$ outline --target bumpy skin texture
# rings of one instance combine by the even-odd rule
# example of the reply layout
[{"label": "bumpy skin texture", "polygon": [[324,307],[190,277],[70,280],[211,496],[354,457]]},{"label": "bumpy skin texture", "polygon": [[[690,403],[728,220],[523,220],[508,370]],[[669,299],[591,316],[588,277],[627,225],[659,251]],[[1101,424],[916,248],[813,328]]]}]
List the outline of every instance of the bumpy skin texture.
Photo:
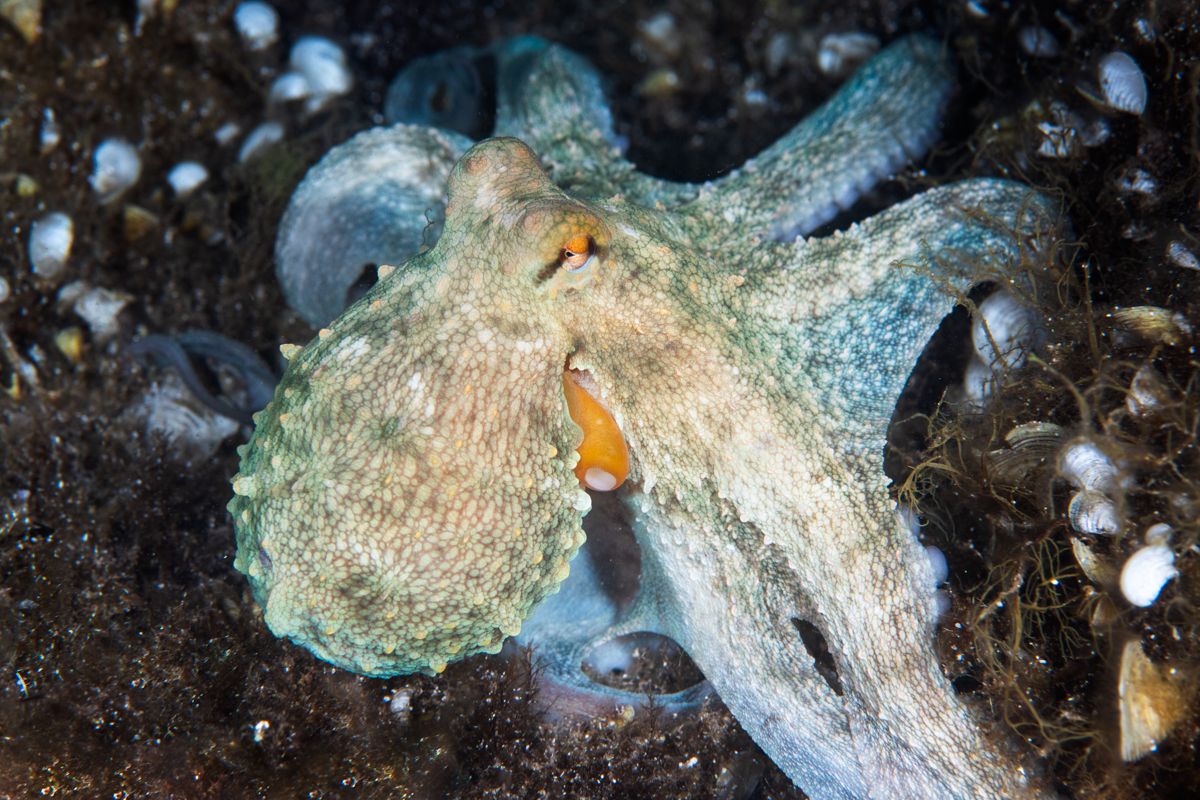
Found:
[{"label": "bumpy skin texture", "polygon": [[[896,512],[881,467],[892,408],[920,351],[953,302],[945,286],[965,287],[982,263],[1012,261],[1022,238],[1050,225],[1045,203],[1019,184],[979,179],[925,192],[841,233],[820,239],[775,241],[812,226],[930,139],[951,78],[935,43],[907,38],[884,51],[823,108],[739,172],[702,186],[668,184],[638,173],[617,154],[594,74],[572,53],[532,40],[517,40],[513,86],[501,83],[497,131],[522,137],[489,139],[472,147],[450,172],[444,230],[435,247],[395,269],[294,359],[244,454],[231,506],[238,532],[237,568],[247,573],[270,627],[336,664],[370,675],[439,670],[448,660],[495,648],[567,574],[588,505],[571,471],[580,434],[566,414],[560,380],[564,364],[589,371],[628,439],[633,469],[627,494],[643,559],[642,591],[632,612],[604,633],[651,629],[673,638],[692,656],[730,710],[771,757],[812,798],[1038,796],[1021,767],[984,735],[938,669],[932,646],[933,578],[922,550]],[[837,681],[825,678],[800,639],[794,619],[819,629],[836,664]],[[595,257],[576,273],[556,263],[563,243],[582,232],[595,240]],[[397,125],[375,139],[429,137],[428,130]],[[387,233],[367,227],[359,235],[385,258]],[[358,137],[337,158],[370,156],[371,145]],[[305,202],[320,206],[321,165]]]}]

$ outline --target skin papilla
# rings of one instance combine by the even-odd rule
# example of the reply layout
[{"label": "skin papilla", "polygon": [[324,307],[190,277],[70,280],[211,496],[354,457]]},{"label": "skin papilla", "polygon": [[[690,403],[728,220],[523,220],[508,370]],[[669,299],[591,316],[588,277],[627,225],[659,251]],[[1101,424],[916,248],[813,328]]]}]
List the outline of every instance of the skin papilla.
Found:
[{"label": "skin papilla", "polygon": [[[973,275],[1016,259],[1024,239],[1052,226],[1048,205],[1021,184],[974,179],[923,193],[823,239],[796,238],[828,219],[932,142],[952,77],[936,42],[905,38],[870,61],[833,99],[740,171],[702,185],[666,183],[637,172],[615,148],[607,110],[592,71],[574,53],[528,38],[497,52],[502,83],[495,137],[474,145],[459,158],[461,137],[403,124],[357,136],[313,169],[291,204],[279,250],[302,253],[304,264],[280,263],[281,276],[304,274],[314,263],[347,270],[337,247],[322,241],[323,226],[358,225],[336,175],[361,164],[354,189],[376,199],[376,211],[410,189],[414,176],[448,174],[444,226],[434,248],[413,257],[391,249],[397,224],[368,213],[357,228],[354,258],[402,264],[296,353],[270,405],[257,418],[229,506],[238,530],[237,568],[248,576],[269,627],[332,663],[368,675],[438,671],[449,661],[499,647],[561,583],[582,540],[581,519],[590,506],[573,471],[581,434],[566,412],[564,368],[584,372],[626,437],[631,473],[622,491],[642,551],[642,592],[630,614],[603,635],[650,629],[680,643],[753,738],[810,797],[1026,797],[1040,795],[1006,749],[986,735],[940,671],[933,649],[933,577],[923,549],[897,514],[882,463],[890,415],[923,346]],[[825,641],[836,673],[818,666],[798,631],[807,625]],[[389,167],[386,152],[421,154]]]}]

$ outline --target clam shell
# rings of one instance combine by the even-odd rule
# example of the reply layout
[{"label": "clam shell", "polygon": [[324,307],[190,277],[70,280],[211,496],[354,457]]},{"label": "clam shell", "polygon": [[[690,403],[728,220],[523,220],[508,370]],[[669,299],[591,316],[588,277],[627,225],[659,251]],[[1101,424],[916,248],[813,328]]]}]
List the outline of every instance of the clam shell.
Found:
[{"label": "clam shell", "polygon": [[39,37],[41,30],[42,0],[0,0],[0,17],[6,18],[20,33],[27,43],[32,44]]},{"label": "clam shell", "polygon": [[1094,553],[1082,539],[1071,537],[1072,552],[1085,575],[1092,583],[1103,586],[1112,583],[1116,576],[1114,569],[1106,562]]},{"label": "clam shell", "polygon": [[1093,441],[1086,439],[1077,439],[1063,448],[1059,455],[1058,466],[1059,474],[1079,489],[1100,492],[1112,492],[1117,488],[1119,471],[1117,465]]},{"label": "clam shell", "polygon": [[1106,103],[1115,110],[1140,115],[1145,110],[1148,94],[1144,76],[1136,61],[1126,53],[1116,50],[1102,58],[1098,67],[1098,75],[1102,92]]},{"label": "clam shell", "polygon": [[1014,427],[1005,437],[1006,444],[1015,449],[1031,449],[1041,451],[1057,450],[1064,435],[1064,431],[1062,427],[1053,423],[1035,421]]},{"label": "clam shell", "polygon": [[1166,248],[1166,255],[1168,259],[1178,267],[1195,271],[1200,271],[1200,260],[1194,252],[1178,241],[1171,241]]},{"label": "clam shell", "polygon": [[1118,686],[1118,706],[1120,721],[1120,748],[1123,761],[1132,762],[1153,751],[1189,710],[1188,698],[1177,670],[1165,669],[1151,661],[1145,654],[1139,639],[1132,639],[1123,647]]},{"label": "clam shell", "polygon": [[1073,529],[1080,532],[1102,535],[1115,535],[1119,533],[1122,526],[1120,514],[1114,502],[1106,495],[1100,492],[1091,490],[1085,490],[1074,493],[1068,506],[1068,518]]},{"label": "clam shell", "polygon": [[1024,482],[1033,471],[1041,468],[1052,461],[1061,447],[1064,433],[1061,427],[1052,423],[1032,422],[1015,427],[1005,437],[1007,448],[991,451],[987,454],[990,480],[999,485],[1016,486]]},{"label": "clam shell", "polygon": [[1134,306],[1123,308],[1118,308],[1111,312],[1110,317],[1120,327],[1133,333],[1150,342],[1158,342],[1170,345],[1178,345],[1183,341],[1184,337],[1192,332],[1191,326],[1183,315],[1156,306]]}]

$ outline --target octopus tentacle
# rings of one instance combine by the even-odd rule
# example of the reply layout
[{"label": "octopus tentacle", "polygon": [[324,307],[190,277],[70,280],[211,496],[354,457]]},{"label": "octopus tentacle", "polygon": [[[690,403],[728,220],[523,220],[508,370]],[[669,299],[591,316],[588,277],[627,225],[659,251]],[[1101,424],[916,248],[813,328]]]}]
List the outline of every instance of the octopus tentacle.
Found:
[{"label": "octopus tentacle", "polygon": [[312,168],[297,189],[282,220],[276,244],[276,271],[288,304],[316,328],[330,321],[352,301],[351,291],[366,265],[401,264],[420,250],[428,209],[443,209],[449,172],[472,142],[461,134],[416,126],[398,125],[365,131],[330,151]]},{"label": "octopus tentacle", "polygon": [[743,241],[755,236],[783,242],[812,231],[852,205],[866,190],[925,153],[938,134],[942,109],[952,89],[954,77],[938,42],[920,35],[900,39],[872,59],[832,97],[779,140],[735,172],[706,184],[702,193],[686,212],[700,219],[724,218]]},{"label": "octopus tentacle", "polygon": [[604,586],[592,555],[591,539],[572,560],[570,573],[556,594],[543,601],[526,620],[516,641],[533,650],[539,678],[539,693],[551,714],[601,716],[615,713],[623,707],[640,708],[652,705],[673,714],[695,710],[712,692],[707,680],[674,692],[649,694],[629,691],[594,681],[583,669],[584,662],[602,660],[615,664],[630,660],[632,645],[617,639],[630,632],[646,632],[665,635],[665,629],[657,617],[655,593],[659,582],[644,573],[637,597],[629,608],[621,610]]},{"label": "octopus tentacle", "polygon": [[[881,452],[890,419],[918,356],[961,292],[982,276],[1010,268],[1020,259],[1022,243],[1048,232],[1056,219],[1045,197],[1018,183],[980,178],[930,190],[832,236],[773,247],[770,257],[776,268],[750,273],[743,300],[767,319],[786,345],[785,374],[807,381],[804,389],[821,397],[832,426],[840,432],[848,452]],[[800,364],[824,366],[801,372]]]}]

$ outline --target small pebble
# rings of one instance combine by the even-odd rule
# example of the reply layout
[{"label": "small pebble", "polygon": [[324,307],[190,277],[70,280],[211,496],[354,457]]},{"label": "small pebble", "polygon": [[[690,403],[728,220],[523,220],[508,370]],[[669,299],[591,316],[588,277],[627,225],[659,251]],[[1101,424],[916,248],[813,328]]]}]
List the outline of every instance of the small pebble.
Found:
[{"label": "small pebble", "polygon": [[42,122],[40,133],[40,141],[41,151],[43,155],[49,153],[58,145],[61,140],[61,132],[53,109],[46,107],[43,111]]},{"label": "small pebble", "polygon": [[52,212],[35,221],[31,227],[29,243],[29,257],[33,273],[43,278],[54,279],[61,273],[67,262],[72,248],[74,228],[72,219],[64,213]]},{"label": "small pebble", "polygon": [[683,40],[674,16],[670,12],[661,11],[648,19],[638,22],[637,27],[640,40],[645,47],[655,52],[668,61],[677,59],[682,51]]},{"label": "small pebble", "polygon": [[267,122],[260,125],[248,134],[239,151],[238,162],[244,162],[254,157],[268,146],[282,140],[284,136],[284,130],[281,124],[277,122]]},{"label": "small pebble", "polygon": [[879,50],[880,42],[878,38],[870,34],[858,32],[828,33],[820,41],[817,57],[818,67],[823,74],[832,77],[843,77],[849,74]]},{"label": "small pebble", "polygon": [[203,165],[192,161],[186,161],[178,164],[171,169],[167,176],[167,180],[176,195],[182,198],[188,196],[208,179],[208,171]]},{"label": "small pebble", "polygon": [[304,75],[298,72],[286,72],[275,80],[272,84],[268,94],[268,103],[283,103],[303,99],[310,95],[310,87]]},{"label": "small pebble", "polygon": [[82,281],[76,281],[62,288],[58,293],[57,300],[60,307],[67,306],[87,324],[94,340],[101,342],[107,341],[119,332],[119,315],[132,299],[128,294],[101,287],[92,287]]},{"label": "small pebble", "polygon": [[1122,192],[1138,194],[1145,196],[1153,196],[1157,190],[1157,182],[1151,174],[1142,168],[1133,168],[1125,171],[1117,179],[1117,188]]},{"label": "small pebble", "polygon": [[234,24],[249,50],[262,50],[274,44],[278,39],[279,17],[275,9],[266,2],[240,2],[234,13]]},{"label": "small pebble", "polygon": [[241,133],[241,126],[234,122],[227,122],[214,132],[214,140],[221,146],[226,146],[232,143]]},{"label": "small pebble", "polygon": [[95,192],[99,194],[102,202],[110,202],[135,183],[139,179],[141,168],[141,161],[136,149],[126,140],[113,138],[103,141],[95,151],[93,172],[89,180]]}]

